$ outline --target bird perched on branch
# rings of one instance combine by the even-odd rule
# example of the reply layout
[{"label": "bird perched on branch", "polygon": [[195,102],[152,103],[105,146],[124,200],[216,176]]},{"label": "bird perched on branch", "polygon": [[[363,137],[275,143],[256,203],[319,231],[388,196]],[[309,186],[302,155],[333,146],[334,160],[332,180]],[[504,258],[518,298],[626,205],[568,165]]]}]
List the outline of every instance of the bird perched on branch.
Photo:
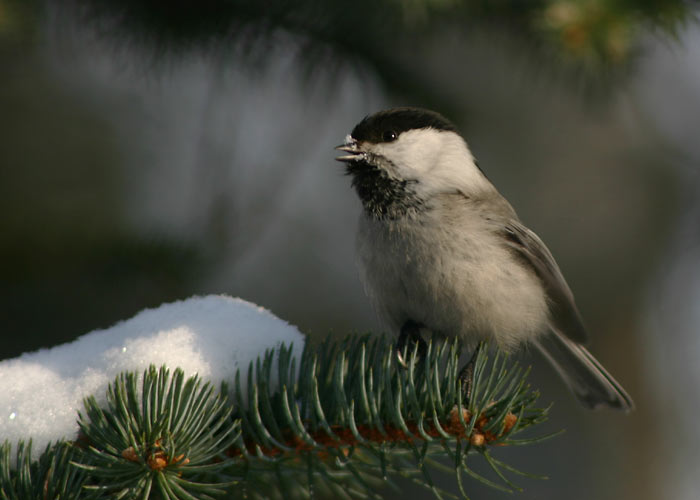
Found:
[{"label": "bird perched on branch", "polygon": [[525,342],[535,344],[553,365],[583,405],[590,408],[607,407],[630,411],[634,404],[622,387],[583,346],[587,338],[573,295],[551,253],[537,235],[521,222],[514,210],[483,173],[454,125],[438,113],[416,108],[394,108],[365,117],[337,149],[345,153],[336,159],[343,162],[364,207],[357,236],[360,273],[367,292],[380,317],[388,327],[399,334],[399,348],[409,341],[421,342],[421,331],[426,329],[439,336],[456,337],[482,345],[485,340],[508,351]]}]

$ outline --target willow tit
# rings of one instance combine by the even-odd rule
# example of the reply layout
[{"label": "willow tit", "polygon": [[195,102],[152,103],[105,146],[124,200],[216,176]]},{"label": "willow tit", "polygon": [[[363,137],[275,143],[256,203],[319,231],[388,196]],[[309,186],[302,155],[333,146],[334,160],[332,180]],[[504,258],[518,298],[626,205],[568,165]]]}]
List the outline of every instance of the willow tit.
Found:
[{"label": "willow tit", "polygon": [[360,274],[371,301],[385,325],[403,337],[425,328],[437,335],[477,342],[488,341],[505,350],[512,350],[521,343],[530,342],[542,351],[583,405],[590,408],[607,407],[630,411],[634,404],[622,387],[582,345],[588,339],[571,291],[549,250],[535,233],[522,224],[514,210],[483,173],[454,125],[438,113],[416,108],[394,108],[365,117],[337,148],[345,153],[336,159],[343,162],[363,205],[357,238]]}]

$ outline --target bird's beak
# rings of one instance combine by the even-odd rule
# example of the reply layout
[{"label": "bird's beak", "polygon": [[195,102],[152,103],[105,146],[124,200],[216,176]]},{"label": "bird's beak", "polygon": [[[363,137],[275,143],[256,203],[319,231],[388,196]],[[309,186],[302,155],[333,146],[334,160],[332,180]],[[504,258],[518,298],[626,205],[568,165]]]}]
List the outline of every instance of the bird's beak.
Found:
[{"label": "bird's beak", "polygon": [[342,155],[335,158],[338,161],[346,162],[349,161],[359,160],[365,156],[365,152],[360,150],[356,140],[349,136],[348,136],[345,143],[334,148],[337,150],[350,153],[346,155]]}]

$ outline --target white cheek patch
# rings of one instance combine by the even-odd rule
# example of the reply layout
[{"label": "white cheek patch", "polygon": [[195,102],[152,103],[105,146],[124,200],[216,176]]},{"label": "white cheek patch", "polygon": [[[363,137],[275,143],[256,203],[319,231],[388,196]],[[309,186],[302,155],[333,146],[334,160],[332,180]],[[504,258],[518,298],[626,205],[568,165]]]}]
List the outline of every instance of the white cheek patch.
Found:
[{"label": "white cheek patch", "polygon": [[459,189],[471,191],[486,187],[489,183],[477,167],[465,141],[457,133],[428,128],[405,131],[401,133],[396,141],[371,145],[368,150],[387,159],[395,172],[389,172],[402,179],[418,181],[418,189],[427,195],[449,192]]},{"label": "white cheek patch", "polygon": [[405,179],[414,179],[419,180],[428,173],[440,154],[442,140],[440,131],[432,129],[421,129],[402,132],[396,140],[392,142],[375,144],[371,146],[370,151],[385,158],[394,165],[397,175]]}]

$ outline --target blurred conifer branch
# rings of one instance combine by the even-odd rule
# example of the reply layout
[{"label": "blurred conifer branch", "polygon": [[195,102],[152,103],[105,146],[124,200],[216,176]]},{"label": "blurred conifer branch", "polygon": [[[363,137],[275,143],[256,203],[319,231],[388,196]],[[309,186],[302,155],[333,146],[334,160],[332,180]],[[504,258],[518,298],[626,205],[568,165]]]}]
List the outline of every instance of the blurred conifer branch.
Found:
[{"label": "blurred conifer branch", "polygon": [[[100,407],[92,397],[85,400],[85,412],[79,415],[81,434],[76,442],[50,445],[35,463],[30,460],[29,446],[19,442],[13,458],[9,442],[0,447],[0,499],[79,498],[160,498],[171,499],[323,497],[330,494],[342,498],[380,498],[385,485],[397,487],[394,480],[400,476],[433,492],[437,498],[469,497],[467,477],[508,492],[518,488],[508,476],[524,474],[492,455],[495,447],[530,444],[551,436],[517,439],[519,433],[546,420],[548,410],[535,406],[538,395],[526,382],[527,371],[497,351],[491,360],[485,349],[477,358],[471,402],[463,404],[459,368],[460,347],[456,342],[429,345],[427,356],[420,361],[414,351],[408,369],[397,365],[393,344],[387,340],[352,337],[340,342],[327,341],[317,349],[307,348],[299,361],[285,347],[267,353],[250,368],[245,386],[237,375],[231,401],[195,376],[187,379],[180,370],[148,369],[140,380],[135,374],[122,374],[109,387],[106,407]],[[433,479],[437,471],[454,476],[455,491],[440,490]],[[474,471],[473,460],[479,457],[492,468],[491,478]]]},{"label": "blurred conifer branch", "polygon": [[112,40],[119,46],[135,46],[149,50],[157,57],[198,47],[228,50],[249,62],[263,61],[274,43],[297,45],[300,61],[308,72],[315,70],[330,71],[348,61],[370,68],[391,88],[411,93],[424,91],[413,80],[418,76],[406,58],[433,37],[450,31],[467,33],[485,27],[514,34],[552,63],[587,70],[595,74],[606,68],[622,67],[635,55],[645,35],[655,32],[675,38],[686,25],[697,20],[699,2],[695,0],[544,0],[531,1],[509,0],[494,2],[470,0],[342,0],[338,1],[300,0],[291,3],[283,0],[209,0],[195,3],[158,0],[54,0],[77,9],[82,23],[94,26],[98,34]]}]

